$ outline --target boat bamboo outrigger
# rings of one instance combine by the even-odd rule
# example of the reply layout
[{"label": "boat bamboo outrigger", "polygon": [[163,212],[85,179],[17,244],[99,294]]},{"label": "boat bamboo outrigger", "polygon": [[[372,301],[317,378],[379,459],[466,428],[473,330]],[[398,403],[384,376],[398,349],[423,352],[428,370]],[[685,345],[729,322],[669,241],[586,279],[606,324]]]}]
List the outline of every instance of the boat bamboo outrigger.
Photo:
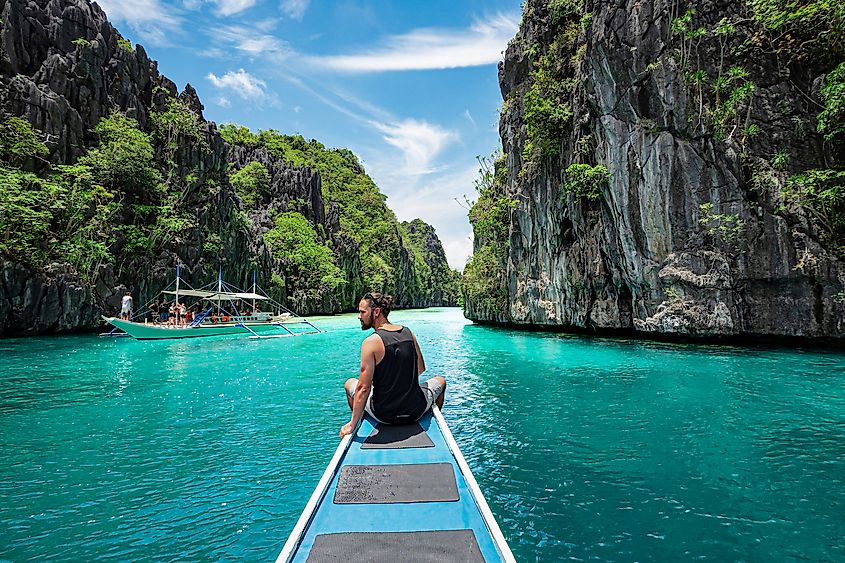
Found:
[{"label": "boat bamboo outrigger", "polygon": [[[129,320],[110,317],[102,317],[115,328],[107,335],[117,335],[116,328],[139,340],[178,339],[239,334],[253,338],[276,338],[323,332],[306,319],[299,316],[265,294],[257,284],[254,272],[252,291],[243,291],[222,281],[222,270],[216,284],[198,289],[191,288],[180,276],[180,269],[178,266],[176,278],[161,294],[173,297],[172,302],[179,304],[186,298],[194,300],[201,306],[188,324],[167,324],[149,321],[147,311],[148,303]],[[245,309],[245,303],[251,303],[251,309]],[[142,316],[144,321],[138,321]]]},{"label": "boat bamboo outrigger", "polygon": [[515,562],[512,553],[441,413],[436,406],[417,423],[405,426],[382,426],[366,414],[357,431],[342,440],[275,563],[339,561],[436,561],[440,562],[493,561]]}]

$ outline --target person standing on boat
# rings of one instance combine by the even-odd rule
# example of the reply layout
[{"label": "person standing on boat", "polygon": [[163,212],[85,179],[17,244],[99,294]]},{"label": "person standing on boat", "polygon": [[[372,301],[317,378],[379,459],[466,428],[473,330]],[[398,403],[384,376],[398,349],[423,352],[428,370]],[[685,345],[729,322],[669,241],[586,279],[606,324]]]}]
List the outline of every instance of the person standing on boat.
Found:
[{"label": "person standing on boat", "polygon": [[169,324],[168,321],[169,309],[167,304],[166,299],[162,299],[159,305],[159,322],[163,324]]},{"label": "person standing on boat", "polygon": [[124,320],[131,320],[133,304],[133,300],[130,292],[127,290],[122,298],[121,305],[121,312],[120,317]]},{"label": "person standing on boat", "polygon": [[365,412],[380,422],[391,424],[407,424],[418,420],[435,404],[441,409],[444,401],[446,384],[445,377],[435,376],[420,385],[419,378],[426,368],[422,353],[414,334],[406,327],[389,323],[388,318],[393,302],[393,297],[379,293],[366,293],[359,303],[359,319],[362,330],[375,329],[374,333],[366,338],[361,345],[360,378],[350,378],[345,384],[347,400],[352,412],[351,420],[340,429],[341,437],[352,433]]}]

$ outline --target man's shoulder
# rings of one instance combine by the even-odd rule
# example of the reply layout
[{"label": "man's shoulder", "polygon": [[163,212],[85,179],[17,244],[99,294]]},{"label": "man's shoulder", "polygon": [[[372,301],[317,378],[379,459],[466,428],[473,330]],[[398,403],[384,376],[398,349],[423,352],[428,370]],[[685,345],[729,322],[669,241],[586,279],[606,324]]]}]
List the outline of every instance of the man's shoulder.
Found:
[{"label": "man's shoulder", "polygon": [[382,342],[381,338],[380,338],[376,332],[374,332],[365,338],[362,343],[362,348],[376,345]]}]

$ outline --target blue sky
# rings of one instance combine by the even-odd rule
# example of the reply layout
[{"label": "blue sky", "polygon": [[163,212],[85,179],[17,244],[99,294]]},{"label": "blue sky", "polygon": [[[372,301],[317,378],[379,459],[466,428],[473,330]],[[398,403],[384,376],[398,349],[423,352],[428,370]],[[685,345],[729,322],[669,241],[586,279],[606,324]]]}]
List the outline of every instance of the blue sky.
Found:
[{"label": "blue sky", "polygon": [[143,45],[162,73],[182,87],[191,82],[205,104],[205,118],[219,123],[234,122],[256,129],[272,129],[316,139],[329,147],[347,147],[357,154],[401,221],[418,217],[435,226],[452,267],[462,269],[471,251],[471,232],[463,197],[475,198],[473,182],[478,170],[477,155],[489,155],[500,145],[497,131],[498,111],[501,105],[496,66],[509,40],[515,35],[520,17],[519,0],[396,2],[281,0],[98,0],[114,25],[128,38]]}]

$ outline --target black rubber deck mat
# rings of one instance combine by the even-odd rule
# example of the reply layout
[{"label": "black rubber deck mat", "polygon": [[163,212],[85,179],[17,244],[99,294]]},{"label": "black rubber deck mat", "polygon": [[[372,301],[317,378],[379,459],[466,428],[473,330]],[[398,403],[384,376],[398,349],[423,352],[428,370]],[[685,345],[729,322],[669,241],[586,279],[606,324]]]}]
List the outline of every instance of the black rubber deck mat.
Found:
[{"label": "black rubber deck mat", "polygon": [[422,428],[419,423],[415,422],[411,424],[395,426],[393,425],[378,424],[371,433],[361,445],[361,449],[394,449],[434,447],[432,440]]},{"label": "black rubber deck mat", "polygon": [[442,563],[485,562],[472,530],[445,530],[441,531],[396,532],[358,532],[326,534],[317,535],[307,559],[307,563],[318,563],[344,561],[412,562],[416,563],[431,562]]},{"label": "black rubber deck mat", "polygon": [[452,502],[460,500],[453,466],[449,463],[433,463],[428,464],[362,465],[349,465],[341,468],[334,499],[334,504],[371,504],[437,502]]}]

